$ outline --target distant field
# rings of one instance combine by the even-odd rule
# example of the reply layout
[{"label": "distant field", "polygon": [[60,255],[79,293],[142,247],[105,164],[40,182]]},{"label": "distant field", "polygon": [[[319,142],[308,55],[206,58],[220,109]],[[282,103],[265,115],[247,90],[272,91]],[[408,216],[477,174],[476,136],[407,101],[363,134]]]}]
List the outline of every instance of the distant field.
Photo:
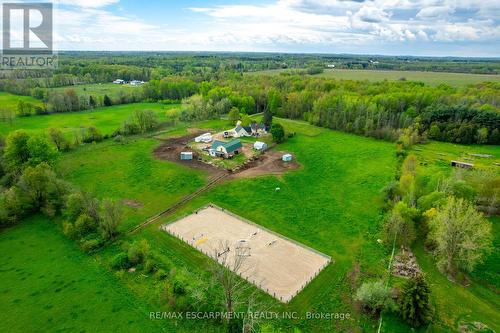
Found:
[{"label": "distant field", "polygon": [[156,112],[160,121],[166,120],[167,112],[178,105],[167,105],[152,103],[135,103],[133,104],[127,104],[84,111],[52,114],[48,115],[36,115],[28,117],[17,117],[12,124],[0,123],[0,134],[5,135],[9,132],[18,129],[23,129],[28,131],[37,132],[43,131],[52,128],[59,128],[63,131],[69,133],[79,129],[83,126],[95,126],[104,134],[110,134],[120,127],[124,120],[129,119],[134,110],[150,110]]},{"label": "distant field", "polygon": [[18,105],[19,101],[29,102],[34,104],[35,105],[42,105],[42,102],[36,99],[29,96],[21,96],[12,94],[5,92],[0,92],[0,109],[3,108],[11,110],[17,113],[18,109]]},{"label": "distant field", "polygon": [[48,90],[61,91],[65,91],[69,89],[74,89],[78,95],[84,95],[86,94],[96,96],[102,96],[107,95],[110,97],[116,97],[120,91],[125,91],[123,92],[128,93],[131,91],[139,90],[143,89],[139,86],[132,86],[128,84],[124,85],[121,85],[109,83],[102,84],[89,84],[81,85],[69,86],[54,88]]},{"label": "distant field", "polygon": [[[420,81],[431,85],[448,84],[454,86],[463,86],[471,84],[475,84],[485,82],[500,82],[500,75],[467,74],[455,73],[429,72],[407,71],[395,71],[373,70],[356,70],[336,69],[334,70],[325,70],[325,72],[314,76],[347,80],[366,80],[370,81],[397,80],[404,78],[408,81]],[[250,73],[246,75],[257,75],[261,74],[274,75],[290,72],[290,70],[271,70],[258,72]]]},{"label": "distant field", "polygon": [[115,276],[99,265],[95,259],[81,252],[72,240],[67,239],[54,223],[42,217],[33,217],[10,229],[0,232],[0,295],[0,331],[7,332],[160,332],[160,328],[155,322],[150,320],[147,305],[138,299],[129,291],[121,286]]}]

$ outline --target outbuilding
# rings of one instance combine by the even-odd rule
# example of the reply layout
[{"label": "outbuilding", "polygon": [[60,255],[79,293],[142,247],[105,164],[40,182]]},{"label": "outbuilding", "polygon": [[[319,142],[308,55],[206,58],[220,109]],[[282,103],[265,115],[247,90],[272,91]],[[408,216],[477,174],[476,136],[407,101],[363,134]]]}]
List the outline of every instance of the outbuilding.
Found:
[{"label": "outbuilding", "polygon": [[256,150],[260,151],[264,151],[268,149],[268,145],[266,143],[258,141],[257,140],[254,144],[253,148]]},{"label": "outbuilding", "polygon": [[282,159],[284,162],[288,162],[292,161],[293,158],[291,154],[284,154],[282,157]]},{"label": "outbuilding", "polygon": [[451,161],[451,166],[456,167],[467,169],[471,169],[475,166],[473,164],[454,160],[455,161]]},{"label": "outbuilding", "polygon": [[218,140],[214,141],[212,145],[211,149],[215,151],[216,156],[227,158],[229,158],[242,152],[242,144],[240,140],[236,139],[229,142],[218,141]]},{"label": "outbuilding", "polygon": [[208,143],[212,141],[212,137],[211,133],[205,133],[195,138],[195,142],[198,143],[202,142],[204,143]]},{"label": "outbuilding", "polygon": [[193,152],[181,152],[180,156],[181,160],[192,160],[193,158]]}]

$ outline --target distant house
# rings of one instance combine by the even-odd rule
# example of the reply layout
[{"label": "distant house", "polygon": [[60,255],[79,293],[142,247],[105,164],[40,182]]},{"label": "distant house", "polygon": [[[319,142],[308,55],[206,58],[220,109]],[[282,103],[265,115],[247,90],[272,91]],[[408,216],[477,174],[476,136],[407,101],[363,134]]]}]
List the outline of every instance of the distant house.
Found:
[{"label": "distant house", "polygon": [[205,133],[195,138],[195,142],[198,143],[202,142],[204,143],[208,143],[212,141],[212,137],[211,133]]},{"label": "distant house", "polygon": [[135,80],[131,80],[133,81],[130,81],[130,85],[136,86],[141,85],[145,83],[144,81]]},{"label": "distant house", "polygon": [[225,142],[217,140],[214,141],[212,145],[211,149],[215,155],[216,156],[226,158],[230,158],[242,152],[242,144],[240,140],[236,139],[229,142]]},{"label": "distant house", "polygon": [[464,162],[456,161],[451,161],[451,166],[461,168],[467,169],[471,169],[475,166],[473,164]]},{"label": "distant house", "polygon": [[125,84],[125,81],[121,79],[117,79],[112,82],[115,84]]},{"label": "distant house", "polygon": [[258,141],[257,140],[254,144],[253,148],[256,150],[260,151],[264,151],[268,149],[268,145],[266,143]]},{"label": "distant house", "polygon": [[285,162],[289,162],[292,161],[292,157],[293,158],[291,154],[285,154],[282,156],[282,160]]},{"label": "distant house", "polygon": [[236,136],[236,134],[234,130],[228,130],[223,132],[223,137],[226,138],[231,138]]},{"label": "distant house", "polygon": [[192,160],[193,158],[193,152],[181,152],[180,157],[181,160]]}]

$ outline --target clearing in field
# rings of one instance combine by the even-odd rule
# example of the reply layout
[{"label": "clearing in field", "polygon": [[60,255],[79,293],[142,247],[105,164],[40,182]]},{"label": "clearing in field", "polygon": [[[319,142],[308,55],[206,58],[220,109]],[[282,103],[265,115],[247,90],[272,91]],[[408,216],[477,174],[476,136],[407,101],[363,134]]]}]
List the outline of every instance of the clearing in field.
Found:
[{"label": "clearing in field", "polygon": [[[162,226],[162,229],[179,238],[190,245],[219,262],[227,263],[229,268],[239,275],[282,302],[288,302],[295,296],[330,263],[331,258],[321,253],[266,229],[213,205],[210,205],[198,211],[173,223]],[[239,265],[231,265],[240,261]]]}]

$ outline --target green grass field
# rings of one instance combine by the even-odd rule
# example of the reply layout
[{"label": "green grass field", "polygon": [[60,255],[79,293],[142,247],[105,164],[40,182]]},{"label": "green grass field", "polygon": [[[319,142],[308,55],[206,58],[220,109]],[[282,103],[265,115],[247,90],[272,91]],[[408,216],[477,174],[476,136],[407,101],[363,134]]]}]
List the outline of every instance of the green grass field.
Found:
[{"label": "green grass field", "polygon": [[93,258],[83,254],[77,246],[63,235],[56,224],[42,217],[33,217],[14,227],[0,232],[0,281],[0,331],[7,332],[160,332],[161,328],[155,322],[150,320],[147,305],[136,297],[128,290],[122,287],[113,274],[107,271]]},{"label": "green grass field", "polygon": [[[393,81],[404,78],[408,81],[418,81],[426,83],[430,85],[448,84],[452,86],[462,86],[484,82],[500,82],[500,75],[469,74],[432,72],[404,71],[370,70],[359,70],[337,69],[332,70],[328,69],[324,73],[313,76],[347,80],[357,80],[380,81],[386,80]],[[290,70],[269,70],[258,72],[249,73],[246,75],[278,75],[282,73],[290,72]]]},{"label": "green grass field", "polygon": [[67,86],[49,89],[49,90],[60,91],[64,92],[65,90],[72,89],[76,91],[78,95],[92,95],[96,97],[101,96],[107,95],[112,98],[118,96],[121,91],[128,93],[135,90],[139,90],[143,89],[139,86],[132,86],[128,84],[124,85],[121,85],[109,83],[105,83],[103,84],[88,84],[71,86]]},{"label": "green grass field", "polygon": [[18,110],[18,105],[19,101],[22,101],[32,103],[32,104],[41,106],[42,102],[36,99],[29,96],[24,96],[16,95],[5,92],[0,92],[0,109],[5,109],[13,111],[17,114]]},{"label": "green grass field", "polygon": [[59,168],[67,180],[84,190],[92,193],[101,198],[112,198],[118,200],[130,200],[137,203],[139,207],[127,207],[125,220],[121,227],[121,231],[126,230],[165,209],[182,197],[194,191],[205,183],[206,173],[192,169],[188,169],[174,163],[155,159],[152,152],[158,141],[154,139],[137,139],[124,144],[109,141],[93,145],[88,145],[65,154],[60,163]]},{"label": "green grass field", "polygon": [[165,121],[169,111],[177,107],[177,105],[166,105],[154,103],[136,103],[132,104],[119,105],[105,108],[98,108],[93,110],[45,115],[36,115],[28,117],[17,117],[12,124],[4,123],[0,123],[0,134],[5,135],[9,132],[18,129],[23,129],[32,132],[42,132],[52,128],[58,128],[67,133],[71,133],[78,130],[82,127],[95,126],[104,134],[111,134],[122,125],[124,121],[130,118],[134,110],[149,110],[153,111],[157,114],[160,121]]}]

